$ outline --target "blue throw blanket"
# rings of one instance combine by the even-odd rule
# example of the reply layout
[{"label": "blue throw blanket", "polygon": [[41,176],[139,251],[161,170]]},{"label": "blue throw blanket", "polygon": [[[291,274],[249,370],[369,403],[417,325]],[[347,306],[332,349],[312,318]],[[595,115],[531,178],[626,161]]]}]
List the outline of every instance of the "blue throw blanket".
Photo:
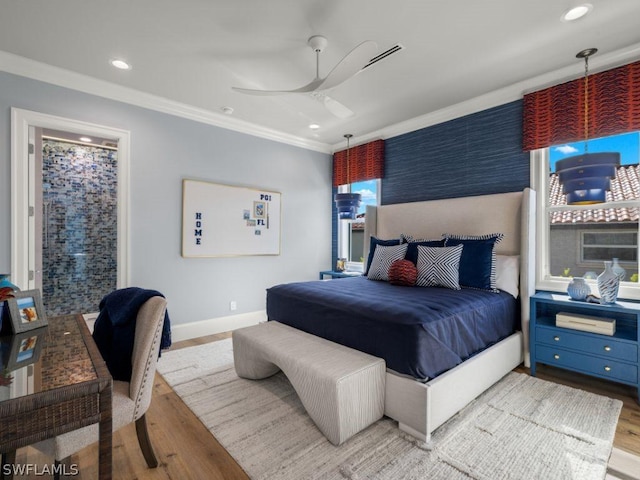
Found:
[{"label": "blue throw blanket", "polygon": [[[155,296],[165,297],[160,292],[134,287],[117,290],[105,296],[101,301],[99,305],[100,312],[94,326],[93,337],[114,380],[131,381],[132,365],[131,359],[133,350],[135,333],[136,319],[140,307],[149,299]],[[171,347],[171,335],[169,314],[165,311],[160,350]]]}]

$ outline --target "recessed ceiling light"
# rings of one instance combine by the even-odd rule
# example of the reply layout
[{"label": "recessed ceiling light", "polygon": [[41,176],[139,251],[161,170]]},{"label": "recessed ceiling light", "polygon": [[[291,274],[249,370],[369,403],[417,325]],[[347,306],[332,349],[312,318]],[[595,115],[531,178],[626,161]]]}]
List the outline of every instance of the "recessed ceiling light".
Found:
[{"label": "recessed ceiling light", "polygon": [[576,20],[583,17],[589,13],[594,7],[590,4],[586,3],[574,7],[570,9],[563,14],[561,18],[563,21],[568,22]]},{"label": "recessed ceiling light", "polygon": [[92,139],[88,137],[84,136],[80,137],[79,136],[79,140],[83,142],[88,142],[86,143],[92,142]]},{"label": "recessed ceiling light", "polygon": [[224,114],[228,115],[232,115],[234,111],[233,107],[225,106],[220,108],[222,110]]},{"label": "recessed ceiling light", "polygon": [[316,124],[310,124],[309,127],[311,130],[316,130],[320,128],[320,125]]},{"label": "recessed ceiling light", "polygon": [[131,69],[131,67],[128,63],[123,60],[118,59],[114,59],[110,61],[111,65],[118,69],[127,70]]}]

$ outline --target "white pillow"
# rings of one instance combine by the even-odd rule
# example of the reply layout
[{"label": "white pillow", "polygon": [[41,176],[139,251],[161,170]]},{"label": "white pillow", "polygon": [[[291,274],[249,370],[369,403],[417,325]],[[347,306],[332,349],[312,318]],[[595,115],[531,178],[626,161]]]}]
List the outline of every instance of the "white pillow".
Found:
[{"label": "white pillow", "polygon": [[515,298],[518,298],[519,292],[519,256],[517,255],[512,256],[500,255],[496,255],[496,288],[504,291],[510,294]]},{"label": "white pillow", "polygon": [[374,254],[367,276],[371,280],[377,280],[388,281],[388,272],[391,265],[394,261],[404,259],[408,245],[407,243],[399,245],[389,246],[376,245]]}]

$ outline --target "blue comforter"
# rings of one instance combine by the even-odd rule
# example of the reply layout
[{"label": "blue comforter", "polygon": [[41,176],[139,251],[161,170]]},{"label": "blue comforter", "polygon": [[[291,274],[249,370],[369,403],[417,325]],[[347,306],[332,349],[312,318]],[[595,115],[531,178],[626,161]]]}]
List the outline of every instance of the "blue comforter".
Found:
[{"label": "blue comforter", "polygon": [[324,338],[385,359],[388,368],[421,380],[433,378],[489,346],[512,334],[518,327],[516,299],[504,292],[496,293],[473,289],[451,290],[445,288],[396,286],[385,282],[368,280],[365,276],[335,280],[303,282],[278,285],[267,290],[267,312],[268,318]]}]

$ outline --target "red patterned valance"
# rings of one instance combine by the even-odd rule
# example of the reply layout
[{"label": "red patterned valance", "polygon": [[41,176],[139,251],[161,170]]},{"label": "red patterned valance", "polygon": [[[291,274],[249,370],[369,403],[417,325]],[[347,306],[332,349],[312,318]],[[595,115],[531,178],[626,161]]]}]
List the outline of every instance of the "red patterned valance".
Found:
[{"label": "red patterned valance", "polygon": [[[584,77],[576,80],[535,92],[524,96],[523,131],[523,150],[528,151],[562,143],[574,142],[585,139],[584,128],[585,112]],[[640,61],[627,65],[589,76],[588,81],[588,121],[588,138],[595,138],[640,130]]]},{"label": "red patterned valance", "polygon": [[333,157],[333,186],[337,186],[361,181],[382,178],[384,174],[384,140],[377,140],[369,143],[349,148],[349,171],[347,174],[347,158],[346,149],[335,153]]}]

